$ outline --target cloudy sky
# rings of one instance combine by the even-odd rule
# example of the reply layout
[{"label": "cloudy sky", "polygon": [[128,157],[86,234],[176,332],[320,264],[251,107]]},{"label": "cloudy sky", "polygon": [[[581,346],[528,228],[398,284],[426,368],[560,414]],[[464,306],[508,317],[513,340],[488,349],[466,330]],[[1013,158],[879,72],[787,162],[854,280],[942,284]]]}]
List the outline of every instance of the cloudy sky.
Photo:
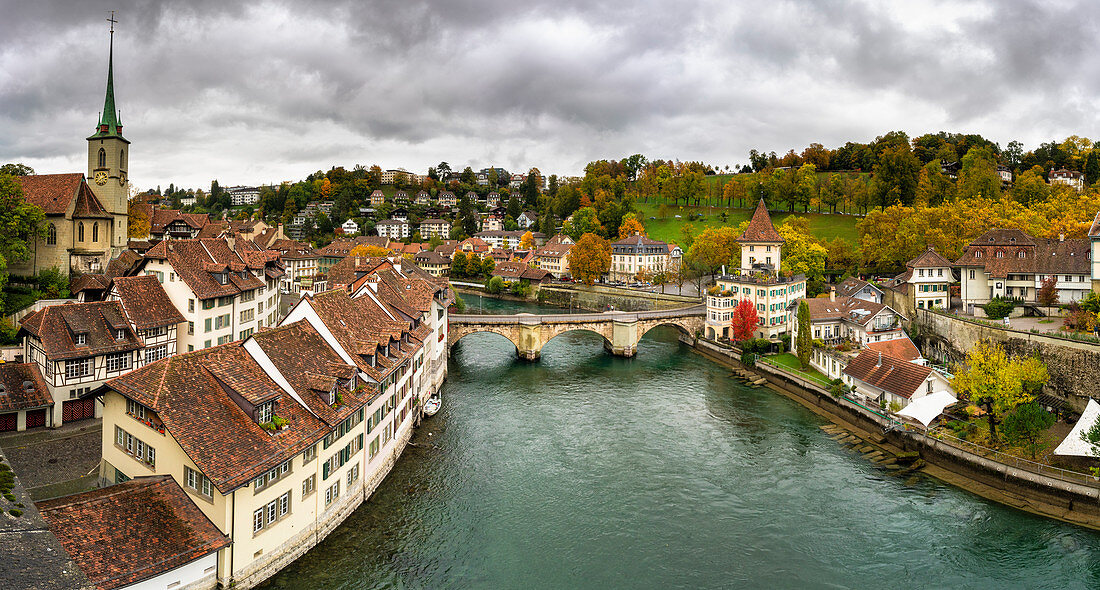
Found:
[{"label": "cloudy sky", "polygon": [[108,39],[105,7],[117,9],[115,81],[117,103],[132,147],[130,179],[142,189],[170,183],[191,187],[278,182],[334,166],[375,165],[419,171],[444,160],[454,167],[500,165],[516,172],[537,165],[545,174],[577,175],[589,160],[633,154],[730,165],[745,162],[750,148],[782,153],[817,141],[831,147],[901,129],[912,135],[942,130],[980,133],[1002,144],[1019,139],[1027,148],[1074,133],[1099,139],[1098,12],[1094,3],[1052,0],[971,2],[718,0],[643,2],[564,0],[402,0],[299,2],[113,0],[109,2],[0,0],[0,126],[0,162],[23,161],[42,173],[84,171],[87,145],[103,103]]}]

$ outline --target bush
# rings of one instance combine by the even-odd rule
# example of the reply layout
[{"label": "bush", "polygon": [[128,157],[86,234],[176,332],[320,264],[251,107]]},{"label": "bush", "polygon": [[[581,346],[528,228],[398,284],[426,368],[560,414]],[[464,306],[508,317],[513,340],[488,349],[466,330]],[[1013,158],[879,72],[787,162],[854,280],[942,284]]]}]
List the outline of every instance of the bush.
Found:
[{"label": "bush", "polygon": [[70,297],[69,284],[69,278],[64,275],[57,267],[41,271],[36,278],[39,290],[43,292],[44,296],[51,299],[66,298]]},{"label": "bush", "polygon": [[19,344],[19,339],[17,338],[18,332],[18,328],[7,318],[0,318],[0,345],[4,345]]},{"label": "bush", "polygon": [[502,278],[498,276],[494,276],[488,280],[485,284],[486,291],[491,294],[500,294],[505,288],[504,282]]},{"label": "bush", "polygon": [[790,350],[791,337],[789,333],[786,333],[779,336],[780,344],[779,352],[782,353],[786,352]]},{"label": "bush", "polygon": [[739,361],[744,365],[751,368],[755,366],[755,360],[757,357],[756,353],[743,352]]},{"label": "bush", "polygon": [[23,511],[19,509],[14,508],[9,510],[9,514],[10,514],[15,517],[20,517],[23,513]]},{"label": "bush", "polygon": [[993,299],[982,307],[989,319],[1002,319],[1010,315],[1017,305],[1019,300],[1005,298],[998,296]]}]

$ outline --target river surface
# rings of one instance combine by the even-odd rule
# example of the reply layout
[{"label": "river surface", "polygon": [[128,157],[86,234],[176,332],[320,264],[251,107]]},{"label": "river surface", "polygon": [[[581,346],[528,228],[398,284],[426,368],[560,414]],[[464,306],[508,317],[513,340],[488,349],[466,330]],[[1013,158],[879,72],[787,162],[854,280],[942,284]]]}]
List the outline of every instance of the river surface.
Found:
[{"label": "river surface", "polygon": [[[379,588],[595,589],[628,588],[1100,588],[1100,534],[1001,506],[924,476],[896,478],[832,441],[819,428],[826,420],[772,391],[746,387],[678,342],[674,328],[657,328],[642,339],[636,359],[618,359],[604,352],[600,336],[581,332],[566,333],[547,344],[538,363],[517,361],[511,343],[493,334],[470,334],[454,348],[440,413],[426,421],[394,469],[372,498],[322,543],[268,582],[264,588],[374,589]],[[484,299],[485,311],[542,313],[561,311]],[[478,309],[477,296],[465,296],[472,312]]]}]

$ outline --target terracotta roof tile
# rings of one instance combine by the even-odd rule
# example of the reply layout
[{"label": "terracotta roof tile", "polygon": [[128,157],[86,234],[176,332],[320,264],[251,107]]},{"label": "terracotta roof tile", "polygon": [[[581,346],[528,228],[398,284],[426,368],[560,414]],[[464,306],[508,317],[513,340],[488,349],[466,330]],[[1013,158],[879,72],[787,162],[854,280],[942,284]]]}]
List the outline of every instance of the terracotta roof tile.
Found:
[{"label": "terracotta roof tile", "polygon": [[917,365],[881,352],[870,350],[864,350],[844,368],[843,373],[883,390],[908,399],[923,386],[932,371],[930,367]]},{"label": "terracotta roof tile", "polygon": [[[146,258],[167,260],[179,276],[199,299],[210,299],[215,297],[235,295],[239,293],[264,287],[265,283],[245,269],[259,270],[266,269],[266,264],[275,264],[274,260],[261,264],[254,259],[247,262],[245,258],[229,247],[228,240],[220,239],[183,239],[162,241],[146,253]],[[225,269],[229,270],[227,283],[221,283],[214,277]]]},{"label": "terracotta roof tile", "polygon": [[228,546],[231,542],[203,513],[169,475],[136,478],[121,484],[41,502],[36,505],[52,531],[75,561],[98,588],[108,590],[130,585],[170,571]]},{"label": "terracotta roof tile", "polygon": [[174,306],[156,277],[149,275],[144,276],[120,277],[114,280],[113,291],[120,301],[131,323],[139,330],[171,326],[185,321],[184,317]]},{"label": "terracotta roof tile", "polygon": [[[70,303],[46,307],[21,319],[22,329],[41,341],[45,354],[52,360],[75,359],[110,353],[138,350],[144,346],[129,324],[121,303],[117,301]],[[76,334],[84,334],[87,342],[82,345],[75,344]],[[124,337],[117,340],[115,332],[118,328],[124,330]]]},{"label": "terracotta roof tile", "polygon": [[758,204],[750,221],[745,231],[738,239],[739,242],[760,242],[785,243],[784,239],[774,227],[763,198],[758,203]]},{"label": "terracotta roof tile", "polygon": [[924,268],[949,267],[953,264],[934,250],[933,246],[928,248],[913,260],[907,262],[906,266],[910,268]]},{"label": "terracotta roof tile", "polygon": [[48,215],[63,215],[67,213],[70,205],[77,196],[82,184],[86,185],[82,173],[68,173],[66,174],[53,174],[22,176],[15,177],[16,182],[20,184],[26,201],[39,207]]},{"label": "terracotta roof tile", "polygon": [[874,351],[884,353],[896,358],[911,362],[922,358],[920,352],[912,341],[906,336],[903,337],[885,341],[867,343],[866,347]]},{"label": "terracotta roof tile", "polygon": [[36,363],[1,363],[0,368],[0,412],[5,412],[51,406],[54,403]]}]

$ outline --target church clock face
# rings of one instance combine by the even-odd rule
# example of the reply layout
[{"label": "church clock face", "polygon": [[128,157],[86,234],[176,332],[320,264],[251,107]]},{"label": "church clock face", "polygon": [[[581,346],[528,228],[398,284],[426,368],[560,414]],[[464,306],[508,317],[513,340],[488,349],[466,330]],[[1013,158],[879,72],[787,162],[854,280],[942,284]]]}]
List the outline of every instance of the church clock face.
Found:
[{"label": "church clock face", "polygon": [[107,183],[108,179],[108,175],[106,171],[100,171],[95,172],[94,177],[95,182],[99,185],[103,185]]}]

